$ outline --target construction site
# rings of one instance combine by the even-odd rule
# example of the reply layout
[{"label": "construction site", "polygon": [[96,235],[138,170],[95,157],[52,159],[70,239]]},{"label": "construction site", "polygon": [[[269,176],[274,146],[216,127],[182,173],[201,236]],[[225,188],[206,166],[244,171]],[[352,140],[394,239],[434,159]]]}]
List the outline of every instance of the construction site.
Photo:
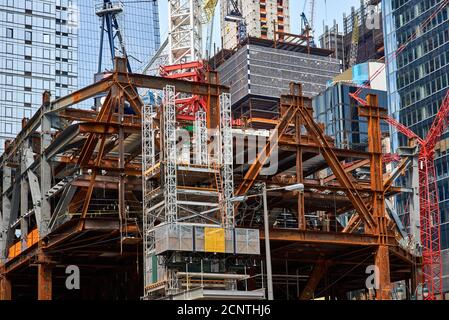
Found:
[{"label": "construction site", "polygon": [[[338,147],[314,116],[311,99],[325,89],[328,81],[342,73],[342,66],[332,50],[315,47],[308,22],[300,35],[295,35],[273,23],[273,30],[261,35],[250,35],[236,1],[228,1],[227,21],[235,24],[236,47],[215,52],[206,59],[202,52],[201,17],[210,22],[218,1],[192,1],[170,0],[169,5],[169,36],[143,73],[132,73],[120,34],[110,44],[112,49],[119,47],[113,59],[114,68],[93,84],[55,100],[48,91],[42,92],[42,106],[30,119],[23,119],[21,131],[16,138],[6,143],[0,159],[1,191],[0,300],[60,300],[83,299],[132,300],[349,300],[353,299],[382,300],[399,299],[397,288],[406,288],[401,299],[412,299],[424,282],[426,290],[419,299],[443,299],[441,279],[442,266],[439,248],[439,214],[432,152],[446,125],[449,109],[448,94],[427,139],[422,139],[387,115],[387,105],[380,105],[378,96],[365,93],[370,84],[364,84],[351,94],[358,116],[364,119],[368,137],[365,150]],[[410,225],[403,224],[395,209],[395,197],[406,192],[414,196]],[[386,147],[388,136],[380,127],[387,125],[409,137],[409,144],[391,152]],[[67,269],[70,265],[79,268],[80,285],[78,290],[67,290]],[[106,1],[96,14],[112,21],[120,12],[112,1]],[[97,108],[90,110],[79,108],[80,103],[93,99]],[[396,183],[406,173],[413,176],[409,185]],[[120,29],[111,24],[107,32],[118,35]],[[367,279],[372,273],[376,277],[371,287]],[[265,10],[265,1],[260,1],[258,10]]]}]

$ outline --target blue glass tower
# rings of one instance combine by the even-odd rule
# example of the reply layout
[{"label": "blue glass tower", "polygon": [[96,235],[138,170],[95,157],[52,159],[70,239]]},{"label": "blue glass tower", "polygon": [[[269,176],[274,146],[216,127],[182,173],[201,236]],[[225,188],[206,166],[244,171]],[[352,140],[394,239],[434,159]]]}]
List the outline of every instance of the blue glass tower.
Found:
[{"label": "blue glass tower", "polygon": [[[148,62],[154,53],[160,46],[160,35],[158,5],[157,1],[120,1],[123,7],[123,12],[117,16],[120,30],[124,37],[124,42],[133,72],[138,72],[142,70],[144,65]],[[78,0],[79,16],[80,16],[79,31],[78,54],[79,58],[78,71],[78,86],[81,87],[91,84],[94,80],[94,74],[97,73],[100,48],[101,22],[100,18],[96,14],[96,7],[104,1]],[[112,68],[112,64],[107,37],[105,37],[102,58],[103,72]]]}]

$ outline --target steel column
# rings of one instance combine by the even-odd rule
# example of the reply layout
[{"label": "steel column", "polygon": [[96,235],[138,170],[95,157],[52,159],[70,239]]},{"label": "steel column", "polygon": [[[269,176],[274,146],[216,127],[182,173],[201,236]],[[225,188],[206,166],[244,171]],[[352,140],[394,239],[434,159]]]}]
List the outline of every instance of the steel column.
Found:
[{"label": "steel column", "polygon": [[[50,118],[47,114],[43,114],[41,120],[41,132],[40,155],[41,160],[40,163],[40,184],[41,200],[40,202],[41,224],[42,225],[38,226],[39,230],[39,234],[40,238],[48,234],[48,227],[51,216],[51,205],[49,200],[45,195],[51,187],[51,169],[50,164],[47,158],[45,151],[50,144],[52,139],[51,134],[51,122]],[[44,113],[50,105],[50,95],[44,94],[42,106],[43,110]]]},{"label": "steel column", "polygon": [[359,107],[359,115],[367,118],[368,124],[368,149],[370,153],[370,172],[371,188],[373,193],[372,198],[372,216],[376,219],[377,225],[372,231],[378,235],[379,243],[375,256],[375,264],[378,269],[379,287],[376,293],[376,299],[381,300],[391,300],[390,267],[389,252],[387,244],[388,240],[387,219],[386,215],[384,189],[383,173],[382,154],[381,130],[380,123],[382,110],[378,105],[378,97],[375,95],[367,95],[367,106]]},{"label": "steel column", "polygon": [[52,300],[52,266],[48,264],[44,263],[40,263],[39,265],[38,263],[38,300]]}]

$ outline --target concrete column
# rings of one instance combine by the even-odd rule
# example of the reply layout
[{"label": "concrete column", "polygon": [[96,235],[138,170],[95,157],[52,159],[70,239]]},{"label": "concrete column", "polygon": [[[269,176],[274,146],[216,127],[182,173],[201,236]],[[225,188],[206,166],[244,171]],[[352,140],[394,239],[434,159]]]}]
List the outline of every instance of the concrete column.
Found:
[{"label": "concrete column", "polygon": [[38,266],[38,300],[52,300],[52,266],[48,264],[42,263],[41,262]]}]

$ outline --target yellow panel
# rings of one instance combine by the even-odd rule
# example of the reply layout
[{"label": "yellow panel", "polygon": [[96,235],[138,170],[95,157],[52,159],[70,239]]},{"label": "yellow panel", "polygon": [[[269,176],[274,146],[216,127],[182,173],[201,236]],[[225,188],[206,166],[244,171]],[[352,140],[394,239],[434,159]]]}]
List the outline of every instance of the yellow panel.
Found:
[{"label": "yellow panel", "polygon": [[205,228],[204,232],[205,238],[205,251],[208,252],[221,253],[225,253],[225,230],[222,228]]}]

